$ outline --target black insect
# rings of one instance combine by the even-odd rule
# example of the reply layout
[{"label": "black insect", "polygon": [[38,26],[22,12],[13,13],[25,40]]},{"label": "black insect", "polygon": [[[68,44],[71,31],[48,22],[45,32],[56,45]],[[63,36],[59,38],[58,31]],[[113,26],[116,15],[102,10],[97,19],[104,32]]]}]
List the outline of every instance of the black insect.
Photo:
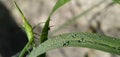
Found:
[{"label": "black insect", "polygon": [[82,40],[78,40],[79,44],[81,41]]},{"label": "black insect", "polygon": [[120,47],[116,48],[119,50],[120,50]]},{"label": "black insect", "polygon": [[73,34],[71,35],[73,39],[74,38],[78,35],[76,34]]},{"label": "black insect", "polygon": [[80,38],[82,39],[77,41],[80,43],[81,42],[84,42],[84,38]]},{"label": "black insect", "polygon": [[69,45],[69,41],[68,41],[64,43],[63,46],[68,46]]},{"label": "black insect", "polygon": [[81,41],[84,41],[84,38],[81,38]]}]

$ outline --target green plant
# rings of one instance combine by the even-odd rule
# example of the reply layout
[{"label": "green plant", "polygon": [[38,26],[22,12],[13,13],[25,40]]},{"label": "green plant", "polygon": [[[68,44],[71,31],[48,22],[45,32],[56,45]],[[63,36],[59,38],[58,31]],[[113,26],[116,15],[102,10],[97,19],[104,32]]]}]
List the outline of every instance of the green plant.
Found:
[{"label": "green plant", "polygon": [[120,0],[113,0],[114,2],[120,4]]},{"label": "green plant", "polygon": [[[119,39],[112,37],[107,36],[98,34],[89,33],[85,32],[87,33],[69,33],[63,34],[56,36],[54,36],[50,39],[48,39],[49,25],[50,19],[52,15],[58,8],[62,6],[66,3],[70,1],[71,0],[58,0],[51,12],[48,17],[47,21],[46,21],[41,34],[40,39],[40,44],[38,46],[34,43],[33,39],[34,41],[34,36],[32,27],[29,22],[28,22],[26,18],[18,6],[16,2],[14,2],[21,16],[23,21],[23,25],[29,41],[28,42],[24,48],[21,52],[19,56],[19,57],[23,57],[25,53],[29,50],[30,47],[34,48],[33,49],[29,54],[28,56],[31,57],[35,57],[39,56],[41,57],[45,57],[45,52],[46,52],[53,49],[57,48],[66,47],[71,47],[69,46],[76,47],[83,47],[96,49],[112,53],[120,55],[120,39]],[[119,3],[119,0],[113,0],[118,3]]]}]

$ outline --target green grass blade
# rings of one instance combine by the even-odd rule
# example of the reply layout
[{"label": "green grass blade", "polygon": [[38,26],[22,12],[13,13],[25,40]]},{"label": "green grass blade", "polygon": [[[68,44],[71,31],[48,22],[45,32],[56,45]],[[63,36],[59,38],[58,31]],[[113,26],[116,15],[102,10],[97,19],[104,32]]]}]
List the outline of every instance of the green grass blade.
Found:
[{"label": "green grass blade", "polygon": [[113,2],[120,4],[120,0],[113,0]]},{"label": "green grass blade", "polygon": [[50,28],[49,29],[49,24],[51,16],[55,11],[66,3],[70,1],[71,0],[58,0],[54,7],[53,8],[46,22],[42,31],[42,33],[40,37],[40,43],[41,43],[47,40],[48,32]]},{"label": "green grass blade", "polygon": [[[45,23],[45,24],[42,31],[40,38],[40,43],[42,43],[48,39],[47,37],[48,37],[49,28],[50,16]],[[42,54],[38,57],[45,57],[46,55],[46,53]]]},{"label": "green grass blade", "polygon": [[83,47],[95,49],[108,52],[120,55],[120,39],[107,36],[99,34],[87,33],[68,33],[64,34],[56,36],[53,37],[41,44],[35,49],[33,50],[32,51],[29,55],[29,57],[36,57],[46,52],[57,48],[68,47]]},{"label": "green grass blade", "polygon": [[47,40],[48,33],[49,29],[49,25],[50,19],[48,19],[45,23],[45,24],[42,31],[40,38],[40,43],[41,43]]},{"label": "green grass blade", "polygon": [[23,21],[23,25],[26,33],[28,37],[29,42],[30,41],[33,40],[33,30],[31,24],[29,23],[24,15],[20,9],[16,2],[14,2],[15,5],[19,12],[21,16]]},{"label": "green grass blade", "polygon": [[[51,15],[59,8],[69,1],[71,0],[58,0],[51,12],[48,17],[47,21],[46,21],[41,34],[40,39],[40,43],[41,43],[47,40],[48,38],[47,39],[49,30],[50,29],[49,26]],[[41,57],[45,57],[45,53],[41,55],[39,56]]]},{"label": "green grass blade", "polygon": [[71,0],[58,0],[54,7],[53,8],[50,14],[50,16],[59,8]]},{"label": "green grass blade", "polygon": [[79,19],[83,16],[91,11],[95,8],[102,4],[104,1],[105,0],[102,0],[102,1],[95,5],[91,7],[85,11],[81,13],[76,16],[75,16],[60,26],[52,32],[50,33],[53,34],[58,31],[67,27],[70,25],[75,23],[75,21]]},{"label": "green grass blade", "polygon": [[[40,43],[41,43],[47,40],[48,38],[47,39],[49,30],[50,29],[49,26],[51,15],[59,8],[69,1],[71,0],[58,0],[51,12],[48,17],[47,21],[46,21],[41,34],[40,39]],[[45,57],[45,53],[41,55],[39,56],[41,57]]]},{"label": "green grass blade", "polygon": [[23,57],[25,53],[25,51],[26,53],[29,46],[30,45],[31,45],[34,39],[33,40],[34,36],[33,31],[31,24],[29,23],[24,15],[15,1],[14,2],[14,3],[17,9],[21,16],[23,21],[23,25],[26,33],[29,41],[23,49],[20,54],[19,57]]}]

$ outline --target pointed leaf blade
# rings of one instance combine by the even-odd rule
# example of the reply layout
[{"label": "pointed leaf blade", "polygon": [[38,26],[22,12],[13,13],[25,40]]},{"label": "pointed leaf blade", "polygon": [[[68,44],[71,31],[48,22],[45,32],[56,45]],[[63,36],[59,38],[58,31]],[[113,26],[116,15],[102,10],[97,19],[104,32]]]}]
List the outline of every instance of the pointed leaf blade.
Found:
[{"label": "pointed leaf blade", "polygon": [[18,11],[21,16],[23,21],[23,25],[25,29],[26,35],[27,33],[28,39],[29,41],[33,40],[33,33],[32,29],[33,31],[31,24],[29,23],[24,15],[19,7],[15,1],[14,2],[14,3]]}]

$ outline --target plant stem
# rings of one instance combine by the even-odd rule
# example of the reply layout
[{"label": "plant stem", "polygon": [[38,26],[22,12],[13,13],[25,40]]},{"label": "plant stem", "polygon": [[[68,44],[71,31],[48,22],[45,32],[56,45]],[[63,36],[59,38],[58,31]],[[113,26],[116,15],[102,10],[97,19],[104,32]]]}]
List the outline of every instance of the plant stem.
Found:
[{"label": "plant stem", "polygon": [[23,49],[20,54],[19,57],[23,57],[27,50],[30,45],[31,45],[32,41],[29,41]]}]

